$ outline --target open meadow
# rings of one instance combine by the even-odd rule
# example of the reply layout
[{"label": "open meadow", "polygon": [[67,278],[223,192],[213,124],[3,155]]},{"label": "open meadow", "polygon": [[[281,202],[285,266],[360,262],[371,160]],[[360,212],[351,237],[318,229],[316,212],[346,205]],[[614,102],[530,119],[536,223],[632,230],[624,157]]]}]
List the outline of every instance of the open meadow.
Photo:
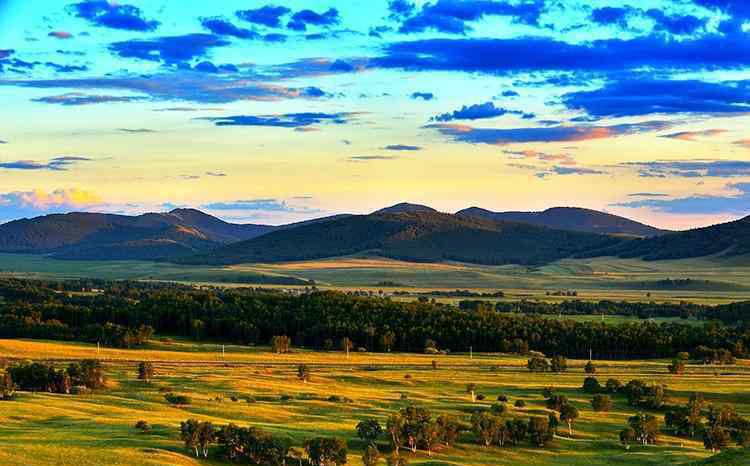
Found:
[{"label": "open meadow", "polygon": [[[0,276],[39,279],[89,279],[158,281],[227,286],[305,287],[312,280],[321,289],[419,292],[438,289],[503,290],[508,300],[531,299],[558,301],[572,298],[546,294],[558,290],[577,290],[579,299],[672,302],[686,301],[702,304],[718,304],[750,299],[750,272],[745,258],[725,259],[700,258],[687,260],[650,262],[637,259],[600,258],[590,259],[565,259],[548,265],[535,267],[515,265],[491,266],[451,262],[433,263],[415,263],[363,256],[357,256],[300,262],[222,266],[190,266],[150,261],[79,261],[57,260],[38,255],[0,254]],[[690,280],[686,282],[670,283],[670,280]],[[455,299],[441,299],[453,303]]]},{"label": "open meadow", "polygon": [[[108,377],[107,386],[90,394],[66,395],[21,392],[15,400],[0,403],[0,464],[93,466],[102,464],[131,465],[164,465],[225,464],[217,460],[194,460],[179,439],[180,422],[192,418],[223,424],[252,425],[287,438],[299,449],[308,438],[322,435],[342,437],[348,444],[348,464],[359,466],[366,443],[357,438],[355,427],[359,421],[374,418],[383,423],[389,415],[409,405],[428,408],[434,415],[450,414],[467,424],[474,409],[491,407],[500,395],[508,396],[506,417],[548,416],[542,389],[553,385],[555,393],[564,394],[581,413],[573,425],[573,438],[567,438],[567,426],[543,449],[533,448],[526,442],[506,448],[477,446],[472,435],[464,432],[455,444],[434,453],[401,451],[411,465],[638,465],[693,464],[711,456],[700,440],[688,440],[662,433],[656,446],[633,446],[626,452],[617,436],[637,410],[629,406],[622,395],[613,395],[614,404],[610,412],[596,413],[590,405],[592,395],[582,391],[585,361],[570,361],[567,373],[529,373],[524,357],[498,354],[442,355],[352,353],[349,358],[341,351],[319,352],[296,350],[289,354],[273,354],[268,348],[212,344],[197,344],[184,340],[156,339],[140,350],[98,348],[94,345],[26,340],[0,340],[0,355],[7,360],[27,359],[52,361],[61,367],[73,359],[96,358],[102,360]],[[625,383],[634,378],[667,385],[670,403],[684,405],[692,394],[699,391],[711,405],[731,404],[741,416],[750,416],[750,362],[724,367],[689,365],[684,375],[670,375],[665,360],[643,361],[596,361],[596,377],[602,382],[613,377]],[[153,361],[155,372],[150,384],[137,379],[136,365],[140,361]],[[190,397],[193,403],[179,407],[168,404],[164,397],[169,391]],[[731,450],[725,461],[711,464],[748,464],[743,451]],[[297,378],[297,365],[303,363],[310,367],[311,379],[305,383]],[[484,399],[472,403],[466,387],[473,382]],[[144,434],[133,427],[139,419],[151,423],[152,431]],[[382,453],[388,450],[385,436],[379,439]],[[664,413],[652,412],[660,420]],[[524,407],[514,406],[521,399]]]}]

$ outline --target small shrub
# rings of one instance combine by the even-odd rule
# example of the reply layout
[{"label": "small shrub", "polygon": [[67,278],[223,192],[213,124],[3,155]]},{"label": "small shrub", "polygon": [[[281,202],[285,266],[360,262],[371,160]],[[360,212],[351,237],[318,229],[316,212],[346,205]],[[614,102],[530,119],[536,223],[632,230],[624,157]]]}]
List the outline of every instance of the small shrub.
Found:
[{"label": "small shrub", "polygon": [[279,396],[280,401],[290,401],[292,398],[292,396],[288,394],[283,394]]},{"label": "small shrub", "polygon": [[135,427],[138,431],[139,430],[144,433],[149,433],[152,429],[151,425],[146,421],[144,420],[140,420],[136,422]]},{"label": "small shrub", "polygon": [[237,402],[239,401],[239,397],[236,395],[232,395],[230,398],[232,402]]},{"label": "small shrub", "polygon": [[400,399],[403,400],[408,400],[408,394],[404,392],[400,394]]},{"label": "small shrub", "polygon": [[520,408],[524,408],[526,405],[525,401],[518,399],[514,404],[515,407]]},{"label": "small shrub", "polygon": [[594,377],[590,376],[585,378],[582,387],[583,391],[590,393],[597,393],[602,390],[599,381]]},{"label": "small shrub", "polygon": [[184,395],[180,395],[173,393],[169,393],[165,395],[165,400],[169,403],[173,405],[181,406],[186,405],[190,405],[192,401],[190,398]]},{"label": "small shrub", "polygon": [[503,403],[495,403],[491,406],[491,410],[493,414],[498,415],[502,415],[506,413],[507,411],[507,406]]},{"label": "small shrub", "polygon": [[486,396],[484,394],[480,393],[476,395],[476,399],[479,401],[482,401],[486,399]]},{"label": "small shrub", "polygon": [[594,410],[598,412],[608,412],[612,407],[612,402],[611,398],[607,395],[598,394],[593,397],[591,404]]},{"label": "small shrub", "polygon": [[497,401],[507,403],[508,401],[508,397],[505,395],[498,395],[497,400]]}]

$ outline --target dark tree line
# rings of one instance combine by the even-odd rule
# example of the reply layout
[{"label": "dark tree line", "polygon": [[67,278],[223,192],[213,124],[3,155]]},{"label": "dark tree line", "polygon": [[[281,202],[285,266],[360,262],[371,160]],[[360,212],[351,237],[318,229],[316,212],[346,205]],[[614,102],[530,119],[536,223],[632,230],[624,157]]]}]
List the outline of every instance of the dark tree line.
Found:
[{"label": "dark tree line", "polygon": [[[635,322],[616,325],[545,318],[541,315],[507,314],[485,309],[467,310],[436,304],[399,302],[373,297],[359,297],[337,292],[313,292],[299,296],[266,290],[244,289],[196,289],[179,286],[143,286],[117,283],[105,288],[102,293],[90,295],[70,294],[22,282],[0,282],[0,337],[22,337],[96,341],[115,346],[136,346],[145,342],[153,332],[251,344],[268,344],[274,337],[287,336],[292,345],[324,349],[333,342],[347,339],[355,347],[363,347],[371,351],[424,351],[426,341],[433,341],[439,348],[465,352],[471,346],[476,351],[526,353],[530,350],[569,357],[588,358],[590,348],[596,358],[609,359],[672,357],[678,352],[693,352],[700,346],[705,354],[745,357],[750,340],[750,331],[741,325],[720,325],[711,321],[702,327],[672,323]],[[726,307],[727,313],[741,317],[741,308],[750,313],[750,302]],[[726,308],[718,307],[710,312],[721,313]],[[578,303],[589,307],[597,303]]]}]

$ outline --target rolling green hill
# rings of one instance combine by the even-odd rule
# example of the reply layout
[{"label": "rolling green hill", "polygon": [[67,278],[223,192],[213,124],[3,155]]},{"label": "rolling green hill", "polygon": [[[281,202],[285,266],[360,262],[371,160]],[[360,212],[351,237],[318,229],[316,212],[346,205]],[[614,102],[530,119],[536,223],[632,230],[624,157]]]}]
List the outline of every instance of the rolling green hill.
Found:
[{"label": "rolling green hill", "polygon": [[541,212],[494,212],[476,207],[472,207],[458,212],[455,215],[498,221],[507,221],[522,222],[550,228],[593,233],[621,235],[639,237],[650,237],[657,236],[667,233],[665,231],[622,217],[599,211],[581,208],[567,207],[559,207],[551,208]]},{"label": "rolling green hill", "polygon": [[196,210],[179,209],[168,213],[154,213],[132,216],[92,213],[75,213],[50,215],[31,219],[23,219],[0,225],[0,251],[20,253],[45,253],[63,259],[156,259],[197,253],[224,244],[248,239],[271,231],[274,227],[259,225],[240,225],[228,223]]},{"label": "rolling green hill", "polygon": [[403,212],[394,214],[386,213],[347,217],[322,223],[310,224],[291,229],[273,232],[260,237],[226,246],[202,255],[180,259],[181,263],[208,264],[226,264],[260,262],[296,261],[340,256],[368,251],[374,255],[418,262],[433,262],[448,260],[485,264],[542,264],[590,250],[611,247],[623,241],[609,236],[550,229],[522,223],[491,221],[430,212]]},{"label": "rolling green hill", "polygon": [[673,233],[657,237],[624,242],[602,250],[591,252],[585,256],[590,257],[610,255],[625,258],[641,257],[645,260],[660,260],[693,258],[714,255],[727,258],[737,256],[745,255],[750,253],[750,216],[736,221],[688,231]]}]

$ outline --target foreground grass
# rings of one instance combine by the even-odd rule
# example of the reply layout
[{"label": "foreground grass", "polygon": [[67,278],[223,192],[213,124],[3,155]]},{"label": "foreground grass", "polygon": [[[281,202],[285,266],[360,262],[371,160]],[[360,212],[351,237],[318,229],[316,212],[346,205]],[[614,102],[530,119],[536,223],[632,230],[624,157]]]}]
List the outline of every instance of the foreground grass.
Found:
[{"label": "foreground grass", "polygon": [[[541,390],[551,384],[578,407],[582,415],[574,425],[574,439],[559,438],[543,451],[526,446],[500,449],[478,447],[467,434],[460,443],[429,458],[424,453],[407,454],[412,465],[636,465],[689,464],[709,458],[701,443],[663,435],[659,446],[637,447],[628,452],[618,445],[617,436],[634,410],[618,397],[611,413],[594,413],[589,406],[590,396],[579,390],[585,376],[582,361],[571,361],[568,374],[529,374],[523,367],[525,359],[506,355],[458,355],[434,357],[410,354],[353,354],[349,361],[341,352],[298,352],[287,355],[273,355],[264,348],[226,346],[222,357],[221,345],[200,345],[179,341],[157,343],[147,350],[101,350],[98,355],[105,363],[110,376],[109,389],[92,395],[74,396],[22,393],[16,401],[0,403],[0,465],[196,465],[178,441],[178,422],[193,417],[218,423],[251,424],[290,438],[296,446],[315,435],[336,435],[347,439],[350,449],[349,464],[360,465],[363,445],[354,435],[356,422],[371,417],[380,419],[408,404],[426,406],[436,414],[449,413],[467,421],[470,411],[479,406],[489,407],[501,393],[509,397],[512,414],[523,417],[546,414]],[[686,376],[667,375],[666,361],[631,361],[627,362],[599,362],[597,376],[602,382],[611,376],[625,381],[636,378],[667,384],[675,403],[684,403],[693,392],[700,391],[710,403],[734,405],[742,415],[750,415],[750,367],[744,365],[728,368],[690,367]],[[97,356],[96,346],[36,341],[0,340],[0,355],[7,358],[66,360]],[[154,360],[157,376],[150,385],[135,379],[135,360]],[[193,404],[179,409],[165,404],[164,391],[173,391],[193,397]],[[302,362],[311,365],[313,378],[308,384],[297,381],[295,364]],[[472,404],[465,392],[466,383],[477,383],[486,400]],[[152,434],[139,434],[132,426],[141,418],[155,426]],[[326,401],[332,395],[351,399],[351,403]],[[525,400],[526,408],[511,408],[515,400]],[[744,453],[733,460],[743,465]],[[437,369],[432,369],[431,360],[437,361]],[[215,460],[199,464],[221,464]],[[282,402],[282,394],[292,398]],[[409,400],[401,401],[402,392]]]}]

